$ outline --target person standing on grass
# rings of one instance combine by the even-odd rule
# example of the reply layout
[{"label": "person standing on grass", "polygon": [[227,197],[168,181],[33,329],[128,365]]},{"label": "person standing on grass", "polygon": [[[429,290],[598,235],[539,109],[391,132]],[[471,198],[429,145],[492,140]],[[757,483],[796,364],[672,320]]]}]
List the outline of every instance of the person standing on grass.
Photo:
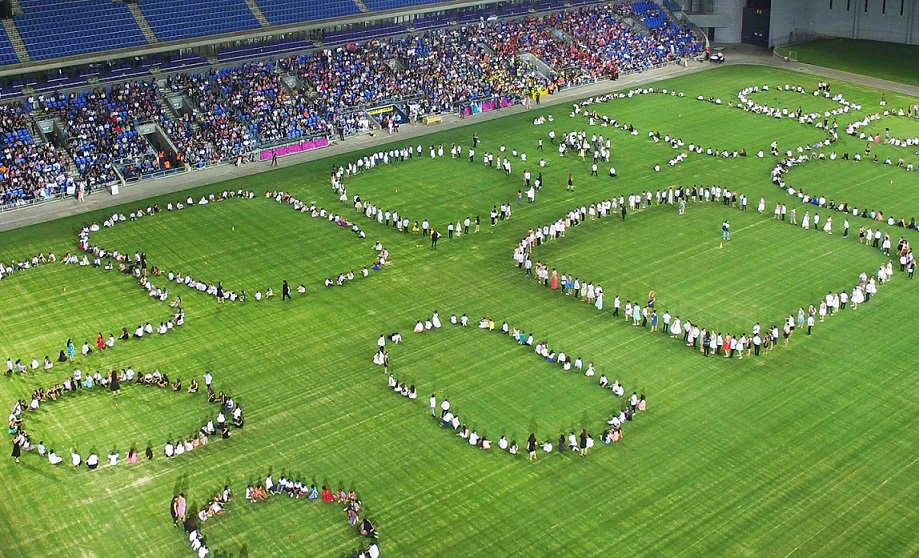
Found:
[{"label": "person standing on grass", "polygon": [[120,394],[120,381],[116,370],[112,370],[110,376],[109,387],[114,397]]},{"label": "person standing on grass", "polygon": [[21,447],[20,443],[20,439],[18,436],[13,439],[12,444],[12,450],[11,457],[15,458],[15,463],[20,463]]},{"label": "person standing on grass", "polygon": [[442,419],[449,411],[451,406],[449,400],[445,398],[441,403],[441,411],[442,409],[441,415]]},{"label": "person standing on grass", "polygon": [[435,230],[431,230],[431,249],[436,251],[437,247],[437,242],[440,236],[439,232]]},{"label": "person standing on grass", "polygon": [[289,284],[287,280],[284,280],[282,284],[282,301],[285,300],[291,300],[291,297]]},{"label": "person standing on grass", "polygon": [[725,220],[722,225],[722,226],[723,236],[722,234],[723,241],[730,241],[730,224],[728,220]]},{"label": "person standing on grass", "polygon": [[431,415],[432,417],[436,417],[436,403],[437,403],[435,394],[433,392],[430,398],[430,405]]},{"label": "person standing on grass", "polygon": [[529,460],[537,460],[537,443],[535,433],[531,433],[527,441],[527,450],[529,454]]}]

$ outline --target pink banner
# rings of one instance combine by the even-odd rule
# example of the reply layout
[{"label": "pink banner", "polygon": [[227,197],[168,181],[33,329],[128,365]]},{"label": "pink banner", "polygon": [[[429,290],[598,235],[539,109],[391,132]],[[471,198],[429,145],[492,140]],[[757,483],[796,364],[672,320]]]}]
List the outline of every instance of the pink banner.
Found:
[{"label": "pink banner", "polygon": [[513,105],[515,100],[508,98],[501,98],[503,99],[486,101],[480,103],[474,107],[472,106],[467,106],[462,109],[465,116],[470,116],[470,115],[497,109],[498,108],[505,108]]},{"label": "pink banner", "polygon": [[318,138],[306,142],[279,147],[271,149],[262,150],[260,153],[260,160],[265,161],[271,159],[274,151],[278,157],[299,153],[327,146],[331,142],[326,138]]}]

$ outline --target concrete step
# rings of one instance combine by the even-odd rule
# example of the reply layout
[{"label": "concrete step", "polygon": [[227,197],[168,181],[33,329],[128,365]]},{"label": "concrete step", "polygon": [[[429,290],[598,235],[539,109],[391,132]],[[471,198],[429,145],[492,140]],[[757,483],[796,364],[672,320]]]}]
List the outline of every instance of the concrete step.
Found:
[{"label": "concrete step", "polygon": [[136,2],[125,2],[142,32],[149,43],[157,43],[159,40],[139,6]]},{"label": "concrete step", "polygon": [[269,21],[260,8],[255,0],[245,0],[245,2],[252,12],[259,23],[263,27],[267,27],[271,25]]},{"label": "concrete step", "polygon": [[23,40],[13,19],[3,19],[2,22],[13,47],[21,63],[33,60],[27,50]]}]

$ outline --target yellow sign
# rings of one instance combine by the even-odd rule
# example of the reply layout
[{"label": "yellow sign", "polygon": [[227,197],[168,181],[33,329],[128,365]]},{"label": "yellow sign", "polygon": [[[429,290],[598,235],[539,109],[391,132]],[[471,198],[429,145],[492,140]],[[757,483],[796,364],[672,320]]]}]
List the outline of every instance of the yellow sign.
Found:
[{"label": "yellow sign", "polygon": [[368,111],[368,115],[375,116],[381,114],[392,112],[394,111],[394,107],[392,105],[388,106],[376,108]]}]

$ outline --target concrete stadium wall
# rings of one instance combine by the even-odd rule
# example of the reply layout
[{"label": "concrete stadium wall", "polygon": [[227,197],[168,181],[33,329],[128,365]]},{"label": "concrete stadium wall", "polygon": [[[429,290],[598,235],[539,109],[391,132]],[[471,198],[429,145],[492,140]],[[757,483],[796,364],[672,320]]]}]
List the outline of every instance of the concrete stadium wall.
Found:
[{"label": "concrete stadium wall", "polygon": [[[741,43],[741,32],[743,17],[743,10],[746,5],[746,0],[712,0],[712,15],[717,16],[719,20],[717,25],[710,25],[715,28],[714,41],[720,43]],[[701,28],[701,24],[697,23]]]},{"label": "concrete stadium wall", "polygon": [[919,44],[919,0],[772,0],[770,27],[770,45],[781,45],[808,35],[826,35],[854,39],[862,39],[913,44]]}]

